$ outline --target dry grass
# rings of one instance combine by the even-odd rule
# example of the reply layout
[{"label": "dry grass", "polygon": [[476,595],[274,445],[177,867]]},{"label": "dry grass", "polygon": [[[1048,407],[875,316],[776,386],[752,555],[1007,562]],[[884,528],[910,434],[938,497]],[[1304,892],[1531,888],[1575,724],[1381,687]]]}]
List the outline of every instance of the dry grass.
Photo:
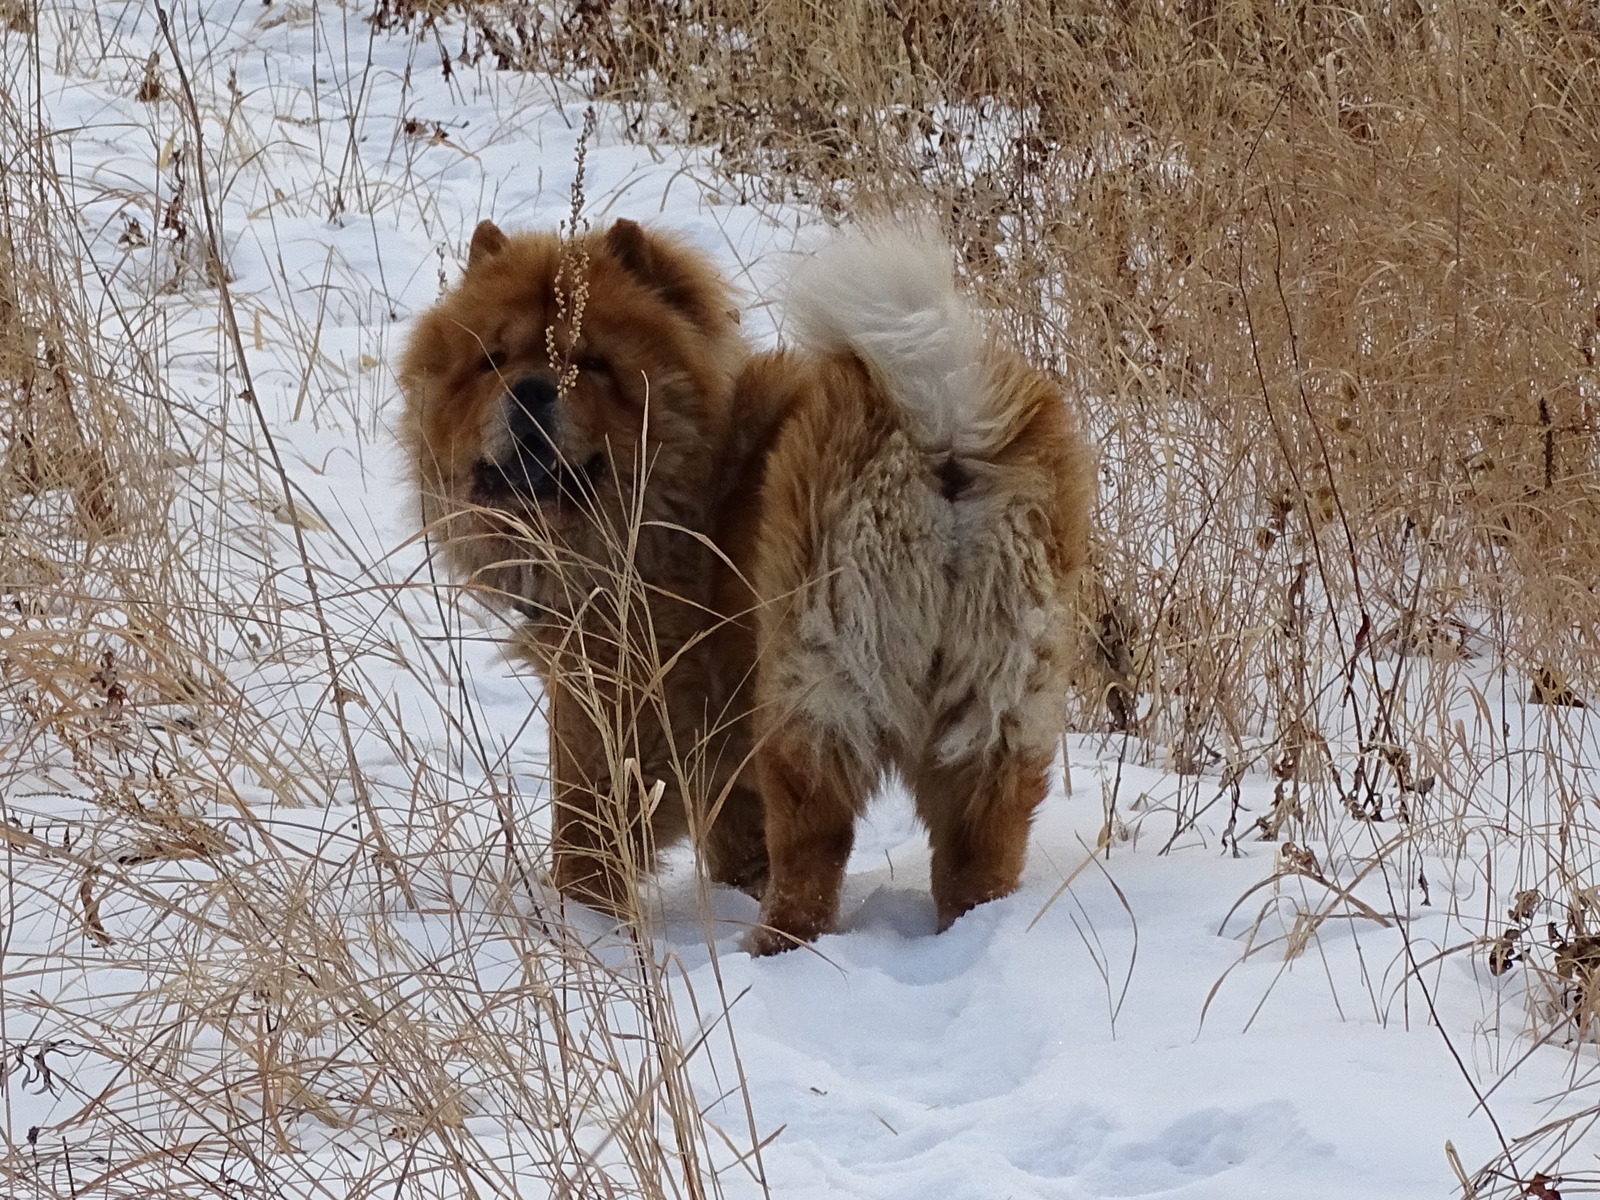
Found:
[{"label": "dry grass", "polygon": [[[842,219],[879,211],[933,213],[963,251],[967,273],[1020,343],[1082,396],[1103,456],[1095,654],[1079,722],[1123,734],[1126,753],[1176,768],[1190,779],[1166,845],[1193,838],[1201,811],[1233,803],[1228,837],[1286,838],[1284,878],[1319,879],[1335,899],[1304,908],[1282,943],[1298,954],[1348,887],[1380,878],[1393,912],[1427,902],[1427,854],[1483,875],[1497,901],[1460,917],[1487,963],[1494,939],[1511,931],[1555,996],[1540,1034],[1560,1042],[1581,1025],[1591,969],[1573,956],[1600,928],[1600,854],[1586,814],[1597,750],[1584,704],[1600,697],[1600,497],[1596,407],[1600,402],[1600,13],[1581,3],[1141,3],[961,0],[700,0],[421,5],[398,0],[378,10],[452,52],[574,80],[623,110],[639,140],[683,139],[711,147],[734,195],[756,205],[800,200]],[[1277,786],[1271,812],[1239,811],[1239,779],[1265,771]],[[1513,895],[1539,888],[1540,936],[1501,915]],[[1424,948],[1411,948],[1405,985],[1432,1006]],[[1108,797],[1107,842],[1129,817],[1114,789]]]},{"label": "dry grass", "polygon": [[[471,1195],[706,1197],[722,1193],[715,1165],[760,1175],[750,1131],[713,1131],[688,1084],[690,1059],[709,1041],[728,1046],[724,999],[706,997],[698,1031],[682,1032],[665,963],[647,940],[572,921],[545,887],[534,809],[484,725],[457,647],[465,610],[442,588],[429,623],[401,604],[384,549],[342,543],[293,484],[250,373],[268,339],[305,368],[293,415],[343,427],[358,445],[378,430],[357,387],[322,350],[322,324],[266,323],[232,294],[220,197],[240,167],[267,149],[251,145],[228,96],[197,95],[190,78],[195,31],[181,27],[150,56],[124,57],[87,16],[25,7],[0,12],[22,34],[50,24],[80,65],[126,76],[160,146],[154,183],[126,181],[89,201],[123,228],[127,278],[99,277],[78,216],[86,198],[35,95],[45,69],[28,37],[1,38],[0,143],[0,500],[0,840],[6,881],[0,912],[0,1081],[9,1145],[0,1160],[0,1192],[15,1197],[236,1194],[449,1197]],[[378,204],[332,152],[315,188],[277,200],[286,212]],[[198,352],[214,373],[215,395],[199,399],[171,381]],[[322,285],[339,302],[332,254]]]},{"label": "dry grass", "polygon": [[1592,224],[1600,210],[1600,19],[1582,5],[1396,7],[1371,13],[1333,5],[960,4],[928,0],[889,4],[557,4],[536,26],[493,4],[466,4],[481,49],[512,65],[584,74],[594,94],[625,106],[636,134],[706,141],[755,203],[798,197],[840,214],[933,210],[948,226],[973,278],[1031,354],[1055,366],[1087,401],[1105,454],[1102,575],[1148,709],[1142,727],[1183,765],[1261,756],[1247,742],[1284,744],[1311,701],[1292,680],[1306,646],[1356,657],[1365,649],[1449,654],[1480,638],[1530,673],[1542,665],[1580,692],[1594,680],[1599,529],[1593,443],[1600,297]]},{"label": "dry grass", "polygon": [[[1555,1044],[1592,1025],[1600,863],[1591,814],[1596,746],[1581,700],[1600,701],[1595,405],[1600,402],[1600,17],[1585,4],[1064,3],[1053,0],[695,0],[496,4],[380,0],[373,16],[417,31],[419,72],[465,54],[577,81],[625,113],[635,136],[712,146],[734,194],[755,205],[802,200],[835,215],[914,210],[936,215],[1015,340],[1081,395],[1103,456],[1095,664],[1077,720],[1121,735],[1124,752],[1186,772],[1180,803],[1152,815],[1109,793],[1106,843],[1126,821],[1171,821],[1160,842],[1193,840],[1204,811],[1236,802],[1243,773],[1265,771],[1278,791],[1271,812],[1233,812],[1229,836],[1283,839],[1278,883],[1312,883],[1278,944],[1301,954],[1329,915],[1381,879],[1386,920],[1428,900],[1412,883],[1437,862],[1485,883],[1460,947],[1409,947],[1399,989],[1432,1005],[1437,958],[1461,951],[1537,974],[1548,993],[1533,1032]],[[0,633],[0,792],[76,796],[59,820],[0,824],[8,870],[0,1031],[8,1087],[58,1089],[67,1058],[82,1086],[0,1163],[7,1195],[188,1195],[234,1184],[346,1194],[716,1195],[709,1130],[689,1097],[686,1040],[649,947],[602,942],[565,922],[539,890],[528,808],[482,728],[456,642],[467,619],[444,597],[435,628],[375,629],[367,616],[380,553],[357,545],[318,562],[313,505],[293,493],[244,376],[252,340],[279,339],[304,364],[295,415],[374,431],[292,302],[262,323],[233,304],[218,246],[219,193],[254,154],[224,95],[192,95],[173,53],[122,58],[79,30],[75,52],[126,79],[168,142],[155,183],[126,197],[125,244],[151,248],[146,304],[90,274],[36,94],[38,4],[0,3],[2,66],[0,183]],[[1516,1194],[1583,1146],[1599,1108],[1516,1138],[1463,1194]],[[210,304],[218,395],[204,412],[173,407],[170,297]],[[283,205],[333,217],[389,204],[328,127],[316,125],[325,174]],[[443,756],[371,678],[396,666],[453,747]],[[345,267],[330,253],[321,292],[337,304]],[[371,762],[406,764],[406,787]]]}]

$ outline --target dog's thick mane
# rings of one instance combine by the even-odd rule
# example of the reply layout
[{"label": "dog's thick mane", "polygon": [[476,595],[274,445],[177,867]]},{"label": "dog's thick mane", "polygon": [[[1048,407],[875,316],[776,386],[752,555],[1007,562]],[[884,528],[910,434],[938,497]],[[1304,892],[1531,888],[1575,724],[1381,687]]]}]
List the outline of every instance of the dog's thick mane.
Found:
[{"label": "dog's thick mane", "polygon": [[828,243],[797,272],[791,284],[787,307],[798,343],[816,354],[852,353],[869,367],[907,418],[907,431],[918,448],[928,453],[980,458],[991,452],[1007,423],[1006,404],[990,385],[983,330],[955,284],[947,245],[930,231],[884,226],[845,233]]}]

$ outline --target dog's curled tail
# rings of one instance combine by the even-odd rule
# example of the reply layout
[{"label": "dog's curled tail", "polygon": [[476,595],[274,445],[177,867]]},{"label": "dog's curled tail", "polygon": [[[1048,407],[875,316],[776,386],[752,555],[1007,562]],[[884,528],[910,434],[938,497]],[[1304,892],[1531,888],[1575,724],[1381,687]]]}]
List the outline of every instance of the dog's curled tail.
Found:
[{"label": "dog's curled tail", "polygon": [[934,234],[885,226],[842,235],[827,244],[796,273],[789,290],[788,313],[800,343],[815,353],[852,352],[868,365],[906,415],[909,435],[922,451],[984,458],[1006,425],[1003,398],[989,382],[983,330],[955,285],[948,246]]}]

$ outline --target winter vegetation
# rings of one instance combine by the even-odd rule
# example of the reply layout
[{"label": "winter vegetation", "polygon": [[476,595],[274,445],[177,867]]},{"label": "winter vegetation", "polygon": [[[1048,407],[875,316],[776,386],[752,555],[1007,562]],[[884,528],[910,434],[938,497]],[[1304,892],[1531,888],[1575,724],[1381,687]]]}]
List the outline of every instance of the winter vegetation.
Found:
[{"label": "winter vegetation", "polygon": [[[1021,1197],[1447,1196],[1552,1200],[1600,1191],[1600,729],[1600,10],[1592,3],[1016,0],[382,0],[360,3],[0,0],[0,1185],[5,1197]],[[394,359],[410,322],[457,276],[475,222],[569,231],[624,216],[678,231],[741,287],[744,329],[765,345],[783,335],[773,285],[830,225],[910,214],[944,229],[966,286],[1016,347],[1062,382],[1099,456],[1093,564],[1056,788],[1037,819],[1023,890],[934,933],[925,841],[897,787],[881,797],[852,857],[841,933],[760,962],[738,948],[758,909],[674,851],[622,926],[549,889],[546,708],[509,625],[435,569],[395,438]]]}]

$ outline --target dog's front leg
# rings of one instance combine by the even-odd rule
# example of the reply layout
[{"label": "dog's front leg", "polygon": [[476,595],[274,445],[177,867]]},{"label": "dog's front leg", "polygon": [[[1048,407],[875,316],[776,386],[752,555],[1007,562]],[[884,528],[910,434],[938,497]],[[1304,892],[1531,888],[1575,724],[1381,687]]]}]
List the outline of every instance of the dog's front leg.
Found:
[{"label": "dog's front leg", "polygon": [[644,852],[639,803],[630,801],[634,781],[614,776],[611,748],[582,703],[556,679],[546,681],[550,710],[550,752],[553,804],[552,831],[552,874],[556,886],[563,894],[624,920],[632,916],[636,903],[633,881],[649,864],[638,860]]}]

